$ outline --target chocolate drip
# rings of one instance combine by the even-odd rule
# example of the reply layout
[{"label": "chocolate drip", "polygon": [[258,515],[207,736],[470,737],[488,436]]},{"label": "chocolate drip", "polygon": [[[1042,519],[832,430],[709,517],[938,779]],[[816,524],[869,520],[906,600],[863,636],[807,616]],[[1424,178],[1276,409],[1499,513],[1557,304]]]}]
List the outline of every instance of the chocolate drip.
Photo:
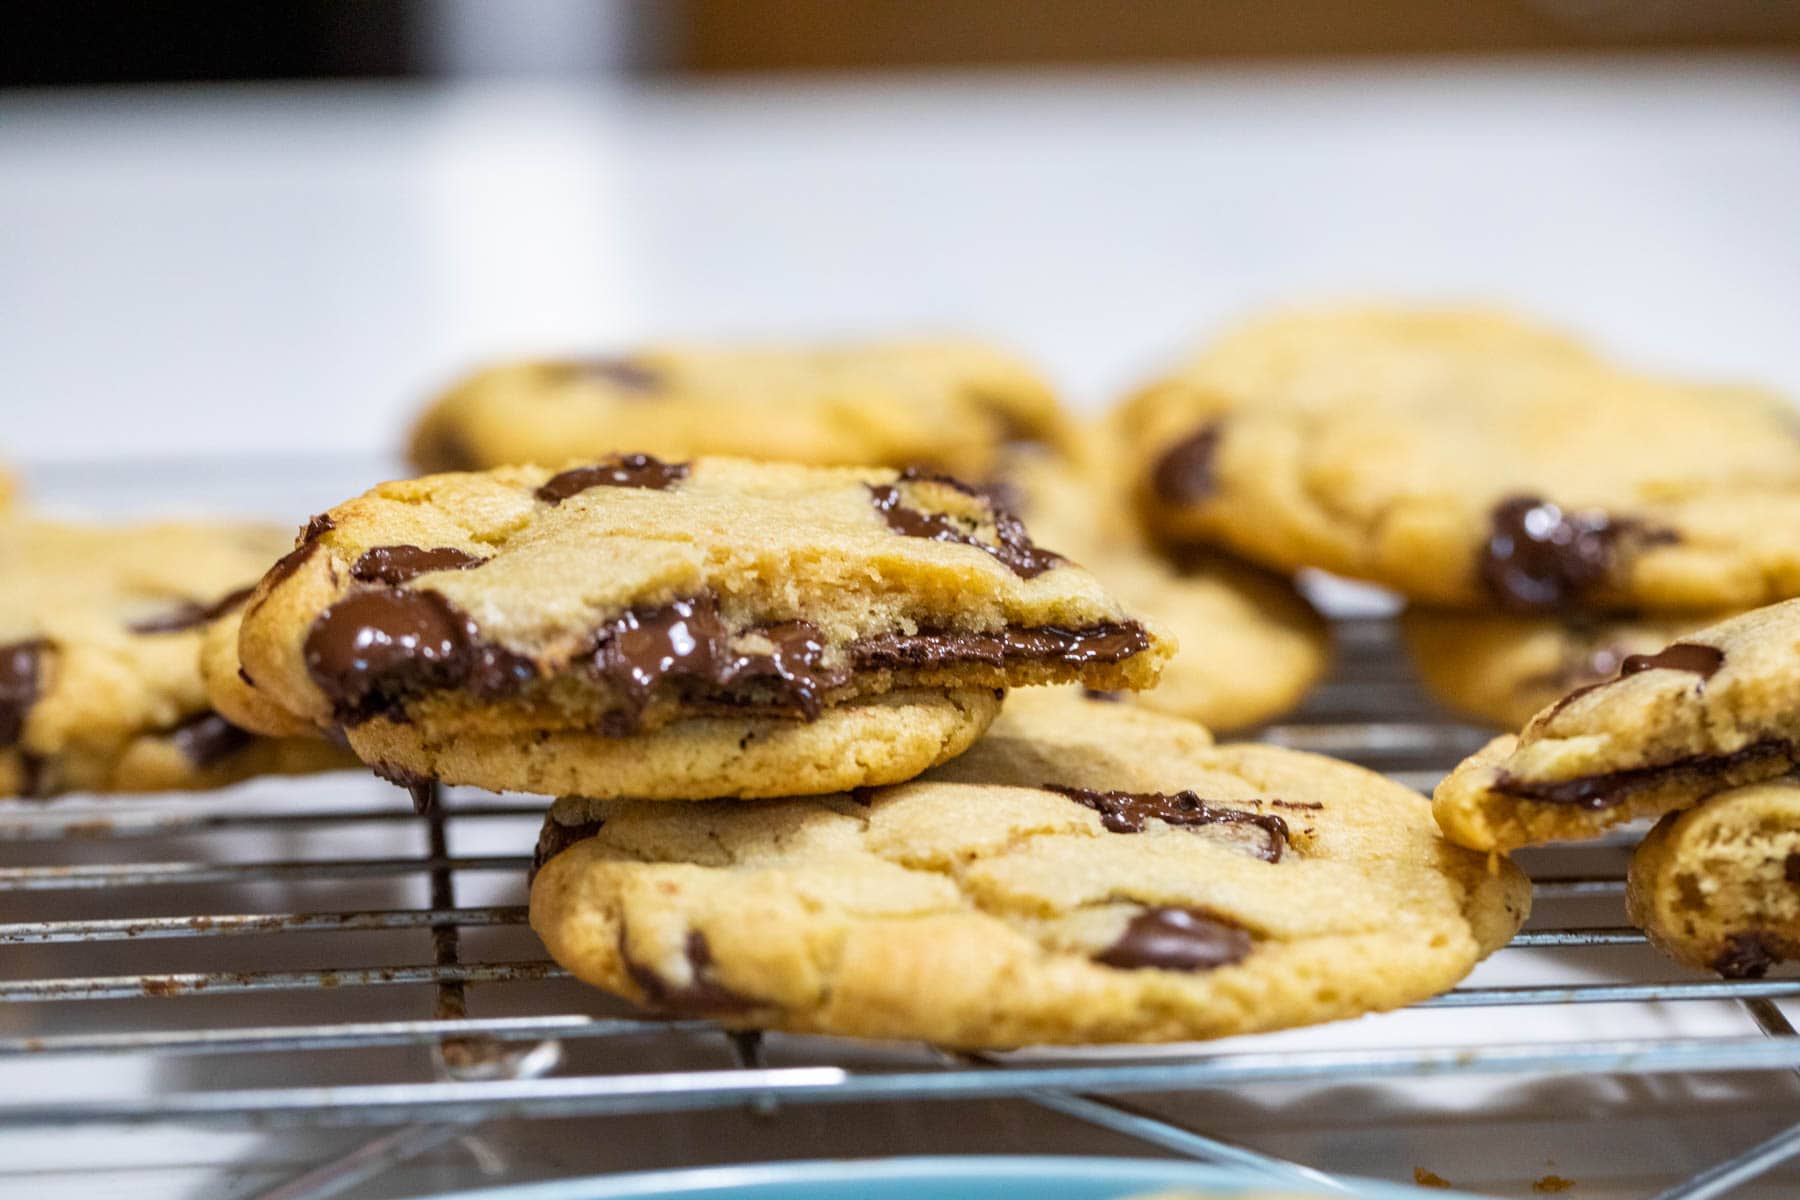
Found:
[{"label": "chocolate drip", "polygon": [[1045,783],[1042,788],[1064,796],[1099,813],[1104,827],[1115,833],[1141,833],[1149,820],[1156,819],[1173,826],[1194,827],[1216,824],[1240,824],[1257,827],[1263,832],[1266,841],[1255,850],[1258,857],[1269,863],[1278,862],[1288,842],[1288,829],[1285,821],[1279,816],[1210,805],[1189,789],[1172,794],[1096,790]]},{"label": "chocolate drip", "polygon": [[674,986],[655,972],[630,958],[624,947],[625,931],[620,929],[620,952],[627,974],[645,994],[652,1007],[675,1014],[733,1013],[756,1007],[755,1001],[734,992],[710,978],[714,962],[706,938],[698,931],[691,931],[686,939],[685,954],[690,966],[692,978],[686,985]]},{"label": "chocolate drip", "polygon": [[1691,672],[1700,676],[1702,681],[1709,680],[1724,664],[1724,652],[1714,647],[1696,643],[1678,642],[1653,655],[1633,654],[1621,659],[1616,676],[1572,690],[1556,702],[1550,710],[1552,715],[1560,712],[1577,699],[1619,680],[1652,669],[1665,669]]},{"label": "chocolate drip", "polygon": [[270,592],[294,575],[318,549],[316,540],[303,540],[297,547],[278,560],[266,573],[264,577]]},{"label": "chocolate drip", "polygon": [[1724,773],[1753,763],[1792,758],[1795,747],[1788,742],[1767,738],[1727,754],[1697,754],[1656,765],[1618,770],[1557,781],[1538,782],[1521,779],[1502,769],[1492,787],[1497,792],[1539,802],[1572,805],[1591,810],[1601,810],[1621,804],[1633,794],[1690,772],[1699,774]]},{"label": "chocolate drip", "polygon": [[627,358],[609,357],[596,357],[572,361],[568,366],[576,377],[600,380],[628,392],[646,393],[660,390],[663,384],[662,376],[656,370]]},{"label": "chocolate drip", "polygon": [[899,485],[868,485],[873,505],[890,529],[902,535],[969,546],[987,553],[1021,578],[1034,578],[1064,561],[1061,556],[1034,544],[1020,519],[981,492],[953,478],[910,468],[900,474],[899,482],[932,482],[946,485],[985,502],[994,520],[997,545],[980,540],[946,513],[922,511],[904,504]]},{"label": "chocolate drip", "polygon": [[411,770],[405,767],[383,761],[371,764],[372,774],[407,791],[415,813],[422,816],[437,811],[440,795],[439,782],[436,777]]},{"label": "chocolate drip", "polygon": [[209,711],[198,714],[175,726],[168,735],[171,741],[196,768],[205,768],[216,764],[247,748],[256,741],[255,735],[232,724],[216,712]]},{"label": "chocolate drip", "polygon": [[1078,630],[1049,626],[1006,630],[998,634],[924,631],[913,635],[885,634],[860,639],[849,648],[852,660],[858,668],[927,669],[977,662],[998,667],[1009,661],[1057,661],[1075,665],[1120,662],[1146,650],[1150,644],[1147,631],[1136,622],[1110,623]]},{"label": "chocolate drip", "polygon": [[364,582],[377,582],[396,586],[423,574],[440,571],[464,570],[484,564],[488,559],[449,547],[425,549],[415,545],[398,544],[372,548],[360,556],[351,568],[351,577]]},{"label": "chocolate drip", "polygon": [[631,454],[611,458],[591,466],[575,468],[553,476],[536,490],[535,497],[554,505],[589,489],[600,486],[664,490],[685,479],[690,470],[687,463],[665,463],[649,455]]},{"label": "chocolate drip", "polygon": [[1151,907],[1133,917],[1118,940],[1093,958],[1099,964],[1123,970],[1154,969],[1191,972],[1211,970],[1241,962],[1254,948],[1250,934],[1197,909],[1173,907]]},{"label": "chocolate drip", "polygon": [[1782,959],[1781,948],[1759,932],[1751,931],[1732,934],[1727,938],[1725,946],[1710,964],[1712,970],[1728,979],[1754,979],[1763,977],[1772,965]]},{"label": "chocolate drip", "polygon": [[233,590],[207,606],[187,600],[163,615],[129,625],[127,629],[136,634],[159,634],[185,631],[208,624],[232,611],[244,602],[254,590],[253,586]]},{"label": "chocolate drip", "polygon": [[38,698],[42,679],[42,660],[50,645],[44,639],[30,639],[0,646],[0,748],[9,747],[19,742],[29,710]]},{"label": "chocolate drip", "polygon": [[461,686],[486,696],[511,693],[536,674],[531,660],[482,641],[476,624],[443,597],[431,591],[381,587],[352,592],[322,612],[310,628],[303,649],[310,676],[334,705],[334,714],[342,724],[357,724],[377,716],[404,720],[403,703],[426,691]]},{"label": "chocolate drip", "polygon": [[1222,431],[1222,422],[1214,421],[1206,424],[1167,450],[1157,462],[1152,473],[1152,487],[1159,498],[1171,504],[1194,504],[1211,496],[1217,487],[1213,468]]},{"label": "chocolate drip", "polygon": [[1517,612],[1544,612],[1572,607],[1608,578],[1614,568],[1621,542],[1629,536],[1641,545],[1665,544],[1679,539],[1672,531],[1647,528],[1634,520],[1613,518],[1601,511],[1570,513],[1538,496],[1514,496],[1497,503],[1491,515],[1491,532],[1478,565],[1479,579],[1500,607]]},{"label": "chocolate drip", "polygon": [[603,826],[603,820],[594,820],[572,825],[564,825],[551,818],[547,818],[540,832],[528,874],[528,880],[534,880],[541,869],[553,858],[569,847],[597,835]]}]

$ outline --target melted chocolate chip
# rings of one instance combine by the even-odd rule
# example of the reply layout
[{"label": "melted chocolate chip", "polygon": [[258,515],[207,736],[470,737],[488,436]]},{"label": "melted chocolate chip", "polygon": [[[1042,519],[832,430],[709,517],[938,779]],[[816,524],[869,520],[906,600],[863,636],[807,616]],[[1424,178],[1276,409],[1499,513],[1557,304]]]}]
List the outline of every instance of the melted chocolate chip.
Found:
[{"label": "melted chocolate chip", "polygon": [[569,847],[597,835],[605,823],[601,820],[586,821],[575,825],[562,824],[549,817],[540,832],[528,874],[528,880],[534,879],[540,870],[553,858]]},{"label": "melted chocolate chip", "polygon": [[174,727],[167,736],[196,768],[204,768],[218,763],[252,745],[256,739],[253,734],[232,724],[217,712],[202,712]]},{"label": "melted chocolate chip", "polygon": [[845,667],[825,667],[826,644],[817,627],[806,621],[791,621],[757,628],[753,631],[770,641],[773,650],[768,654],[739,654],[721,675],[720,682],[728,684],[744,680],[768,679],[778,681],[780,694],[803,714],[807,720],[816,720],[822,711],[824,694],[849,682],[851,672]]},{"label": "melted chocolate chip", "polygon": [[300,539],[302,543],[314,543],[326,533],[336,528],[335,521],[329,514],[316,514],[310,518],[301,531]]},{"label": "melted chocolate chip", "polygon": [[49,644],[40,638],[0,645],[0,748],[13,746],[20,739],[29,710],[38,697],[41,683],[42,661]]},{"label": "melted chocolate chip", "polygon": [[1256,856],[1270,863],[1278,862],[1288,841],[1287,823],[1279,816],[1210,805],[1189,789],[1173,794],[1093,790],[1046,783],[1042,788],[1064,796],[1099,813],[1104,827],[1111,832],[1133,834],[1142,832],[1149,820],[1156,819],[1173,826],[1194,827],[1216,824],[1239,824],[1258,827],[1265,837],[1256,850]]},{"label": "melted chocolate chip", "polygon": [[633,454],[615,457],[594,465],[572,469],[553,476],[535,491],[536,497],[551,504],[557,504],[584,491],[600,486],[666,490],[687,477],[689,466],[685,463],[665,463],[648,455]]},{"label": "melted chocolate chip", "polygon": [[997,544],[990,544],[977,538],[958,521],[945,513],[921,511],[905,504],[898,485],[868,485],[872,503],[890,529],[902,535],[969,546],[986,552],[1021,578],[1034,578],[1065,560],[1032,542],[1021,520],[978,490],[952,478],[910,468],[899,475],[899,482],[936,482],[985,501],[994,519]]},{"label": "melted chocolate chip", "polygon": [[394,764],[382,761],[371,764],[371,770],[376,776],[407,791],[415,813],[422,816],[436,811],[440,797],[439,781],[434,777]]},{"label": "melted chocolate chip", "polygon": [[1545,612],[1572,607],[1608,578],[1615,564],[1620,544],[1627,537],[1643,545],[1663,544],[1677,540],[1673,531],[1648,529],[1639,522],[1613,518],[1602,512],[1569,513],[1538,496],[1514,496],[1501,501],[1492,511],[1490,535],[1479,562],[1479,579],[1501,608],[1519,612]]},{"label": "melted chocolate chip", "polygon": [[1173,907],[1150,907],[1133,917],[1118,940],[1093,959],[1104,966],[1127,970],[1154,969],[1191,972],[1211,970],[1241,962],[1253,950],[1253,940],[1245,930],[1225,923],[1199,910]]},{"label": "melted chocolate chip", "polygon": [[317,550],[317,542],[312,540],[304,540],[294,549],[278,560],[267,572],[264,577],[270,592],[295,574]]},{"label": "melted chocolate chip", "polygon": [[887,634],[860,639],[850,647],[851,658],[858,668],[929,669],[974,662],[998,667],[1009,661],[1055,661],[1077,665],[1121,662],[1149,648],[1149,633],[1137,622],[1111,623],[1079,630],[1050,626],[1006,630],[998,635],[925,631],[913,635]]},{"label": "melted chocolate chip", "polygon": [[718,680],[728,659],[728,632],[711,598],[681,599],[657,609],[629,611],[604,627],[598,639],[593,661],[596,672],[616,686],[634,709],[641,710],[665,679]]},{"label": "melted chocolate chip", "polygon": [[403,705],[408,699],[430,690],[462,686],[482,695],[503,695],[515,690],[536,675],[531,660],[481,641],[477,626],[446,599],[431,591],[381,587],[352,592],[319,614],[309,631],[302,650],[311,678],[334,704],[334,714],[343,724],[356,724],[376,716],[404,719]]},{"label": "melted chocolate chip", "polygon": [[1728,979],[1751,979],[1763,977],[1770,967],[1781,960],[1780,948],[1758,932],[1751,931],[1732,934],[1726,940],[1726,945],[1710,965],[1715,972]]},{"label": "melted chocolate chip", "polygon": [[1765,739],[1728,754],[1689,756],[1661,764],[1620,770],[1552,782],[1536,782],[1519,779],[1503,769],[1493,783],[1494,791],[1533,801],[1572,805],[1591,810],[1600,810],[1620,804],[1637,792],[1689,773],[1702,776],[1727,772],[1753,763],[1792,759],[1796,747],[1784,741]]},{"label": "melted chocolate chip", "polygon": [[1216,484],[1213,467],[1222,431],[1221,423],[1213,420],[1168,449],[1157,462],[1152,473],[1152,487],[1159,498],[1171,504],[1194,504],[1213,494]]},{"label": "melted chocolate chip", "polygon": [[230,592],[207,606],[185,601],[165,614],[129,625],[128,629],[135,634],[158,634],[186,631],[209,623],[232,611],[248,599],[255,587],[247,587]]},{"label": "melted chocolate chip", "polygon": [[714,962],[704,935],[697,931],[690,932],[685,945],[685,954],[690,966],[692,980],[684,985],[673,985],[652,970],[631,959],[624,949],[624,929],[620,931],[621,956],[628,975],[645,994],[651,1006],[667,1012],[681,1014],[731,1013],[755,1007],[755,1001],[734,992],[710,978]]},{"label": "melted chocolate chip", "polygon": [[571,362],[569,366],[576,377],[601,380],[625,391],[644,393],[660,390],[664,381],[660,373],[649,367],[626,358],[596,357]]},{"label": "melted chocolate chip", "polygon": [[484,564],[488,559],[448,547],[426,549],[413,545],[399,544],[372,548],[360,556],[351,568],[351,576],[360,581],[400,585],[422,574],[439,571],[464,570]]},{"label": "melted chocolate chip", "polygon": [[1636,654],[1625,656],[1620,662],[1617,674],[1611,678],[1574,689],[1557,701],[1550,711],[1552,715],[1560,712],[1577,699],[1619,680],[1651,669],[1664,669],[1690,672],[1699,675],[1702,681],[1710,679],[1724,663],[1724,651],[1703,644],[1678,642],[1653,655]]}]

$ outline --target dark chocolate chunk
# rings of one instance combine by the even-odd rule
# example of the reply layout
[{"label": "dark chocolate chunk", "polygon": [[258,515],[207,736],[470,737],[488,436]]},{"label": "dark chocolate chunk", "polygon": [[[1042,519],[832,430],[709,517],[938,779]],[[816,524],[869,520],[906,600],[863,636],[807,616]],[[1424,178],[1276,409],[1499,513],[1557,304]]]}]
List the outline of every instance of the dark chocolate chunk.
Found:
[{"label": "dark chocolate chunk", "polygon": [[328,514],[317,514],[312,516],[302,530],[300,536],[300,542],[305,543],[315,542],[325,534],[335,528],[335,520]]},{"label": "dark chocolate chunk", "polygon": [[768,654],[740,654],[734,657],[721,674],[720,683],[729,684],[744,680],[768,679],[778,683],[778,692],[809,720],[816,720],[822,711],[824,694],[849,682],[851,672],[845,667],[827,667],[824,662],[827,646],[817,627],[806,621],[788,621],[751,630],[772,642],[772,652]]},{"label": "dark chocolate chunk", "polygon": [[649,455],[631,454],[611,458],[594,465],[572,469],[553,476],[536,490],[535,497],[554,505],[591,488],[604,486],[660,490],[666,490],[686,477],[689,471],[687,463],[665,463]]},{"label": "dark chocolate chunk", "polygon": [[253,586],[232,591],[210,604],[202,605],[189,601],[184,601],[163,615],[128,625],[130,632],[138,634],[156,634],[186,631],[209,623],[230,612],[244,602],[254,590]]},{"label": "dark chocolate chunk", "polygon": [[852,659],[858,668],[929,669],[966,663],[981,663],[998,667],[1009,661],[1058,661],[1076,665],[1120,662],[1149,648],[1149,633],[1137,622],[1111,623],[1079,630],[1050,626],[1006,630],[998,635],[951,632],[922,631],[914,635],[886,634],[860,639],[849,648]]},{"label": "dark chocolate chunk", "polygon": [[216,712],[209,711],[198,714],[175,726],[167,736],[197,769],[216,764],[250,746],[256,741],[255,735],[232,724]]},{"label": "dark chocolate chunk", "polygon": [[1495,791],[1527,800],[1572,805],[1591,810],[1599,810],[1620,805],[1634,793],[1689,773],[1696,775],[1718,774],[1761,761],[1793,759],[1795,747],[1783,740],[1765,739],[1728,754],[1696,754],[1664,763],[1548,782],[1527,781],[1501,770],[1493,785]]},{"label": "dark chocolate chunk", "polygon": [[534,879],[540,870],[553,858],[569,847],[598,834],[604,823],[601,819],[570,825],[562,824],[548,817],[539,835],[528,874],[528,880]]},{"label": "dark chocolate chunk", "polygon": [[1780,948],[1759,932],[1751,931],[1732,934],[1728,937],[1724,948],[1710,965],[1715,972],[1728,979],[1754,979],[1763,977],[1770,967],[1782,959]]},{"label": "dark chocolate chunk", "polygon": [[756,1007],[755,1001],[734,992],[710,978],[714,962],[704,935],[697,931],[690,932],[685,945],[685,953],[691,969],[692,980],[685,985],[675,986],[650,969],[630,958],[624,948],[625,931],[620,929],[620,954],[628,975],[645,994],[651,1006],[670,1013],[683,1014],[733,1013]]},{"label": "dark chocolate chunk", "polygon": [[874,507],[890,528],[901,535],[970,546],[989,554],[1021,578],[1034,578],[1064,561],[1062,557],[1033,543],[1022,522],[1008,510],[996,504],[992,497],[952,478],[910,468],[899,475],[899,482],[933,482],[946,485],[985,502],[994,519],[997,545],[980,540],[957,519],[941,512],[926,512],[905,504],[899,485],[868,485]]},{"label": "dark chocolate chunk", "polygon": [[1216,484],[1213,467],[1222,431],[1221,421],[1213,421],[1206,424],[1167,450],[1156,463],[1152,475],[1152,487],[1159,498],[1171,504],[1194,504],[1213,494]]},{"label": "dark chocolate chunk", "polygon": [[1195,827],[1216,824],[1240,824],[1260,828],[1264,838],[1256,849],[1257,857],[1271,863],[1278,862],[1288,841],[1287,823],[1279,816],[1210,805],[1189,789],[1172,794],[1096,790],[1046,783],[1042,788],[1064,796],[1099,813],[1104,827],[1115,833],[1141,833],[1152,818],[1174,826]]},{"label": "dark chocolate chunk", "polygon": [[1601,511],[1570,513],[1537,496],[1514,496],[1501,501],[1492,511],[1490,536],[1479,561],[1479,579],[1501,608],[1517,612],[1541,612],[1569,608],[1606,580],[1614,568],[1621,542],[1628,538],[1640,545],[1666,544],[1677,539],[1672,531],[1647,528],[1638,521],[1613,518]]},{"label": "dark chocolate chunk", "polygon": [[595,671],[613,683],[637,710],[647,705],[656,687],[670,679],[718,680],[729,660],[728,633],[712,599],[701,597],[678,600],[661,608],[629,611],[606,625],[598,637],[593,659]]},{"label": "dark chocolate chunk", "polygon": [[396,586],[423,574],[440,571],[469,569],[483,564],[487,559],[451,547],[423,548],[413,545],[399,544],[372,548],[360,556],[351,568],[351,577],[364,582],[377,582]]},{"label": "dark chocolate chunk", "polygon": [[394,764],[382,761],[371,764],[372,774],[407,791],[415,813],[422,816],[430,814],[437,809],[440,796],[439,781],[434,777]]},{"label": "dark chocolate chunk", "polygon": [[42,661],[49,643],[42,639],[30,639],[0,646],[0,748],[13,746],[20,739],[29,710],[38,697],[42,679]]},{"label": "dark chocolate chunk", "polygon": [[1691,672],[1700,676],[1703,681],[1711,678],[1724,663],[1724,653],[1716,648],[1696,643],[1678,642],[1653,655],[1629,654],[1618,661],[1617,675],[1574,689],[1557,701],[1551,710],[1552,715],[1561,711],[1574,701],[1620,679],[1652,669],[1667,669]]},{"label": "dark chocolate chunk", "polygon": [[483,642],[474,623],[440,595],[432,591],[380,587],[351,592],[318,615],[302,647],[310,676],[332,702],[338,721],[354,725],[378,715],[403,720],[405,701],[426,691],[462,686],[483,695],[507,695],[536,674],[529,659]]},{"label": "dark chocolate chunk", "polygon": [[1248,932],[1196,909],[1169,907],[1151,907],[1133,917],[1118,940],[1094,958],[1095,962],[1121,970],[1154,969],[1191,972],[1205,971],[1236,964],[1248,956],[1254,945]]},{"label": "dark chocolate chunk", "polygon": [[653,392],[662,388],[663,378],[656,370],[627,358],[609,357],[595,357],[574,361],[568,364],[575,377],[603,380],[625,391],[643,393]]}]

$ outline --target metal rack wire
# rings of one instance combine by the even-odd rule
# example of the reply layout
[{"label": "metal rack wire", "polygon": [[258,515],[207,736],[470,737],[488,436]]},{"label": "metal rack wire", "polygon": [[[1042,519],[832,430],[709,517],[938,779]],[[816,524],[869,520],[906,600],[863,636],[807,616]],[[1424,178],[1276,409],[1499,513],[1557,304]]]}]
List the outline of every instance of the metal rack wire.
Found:
[{"label": "metal rack wire", "polygon": [[[417,817],[400,805],[357,806],[311,801],[247,810],[190,796],[124,803],[100,798],[0,804],[0,911],[34,910],[33,918],[0,923],[7,968],[0,980],[0,1064],[96,1056],[133,1062],[415,1048],[429,1052],[429,1067],[376,1083],[160,1089],[155,1094],[5,1099],[0,1105],[0,1130],[187,1123],[255,1128],[392,1127],[261,1194],[286,1200],[335,1194],[486,1121],[809,1105],[1014,1097],[1168,1152],[1253,1167],[1275,1180],[1341,1187],[1334,1178],[1126,1105],[1112,1097],[1275,1082],[1364,1081],[1443,1077],[1800,1070],[1800,1039],[1774,1001],[1800,995],[1800,978],[1729,982],[1696,977],[1460,987],[1419,1009],[1725,1001],[1742,1006],[1758,1032],[1736,1035],[1265,1052],[1234,1049],[1140,1059],[1053,1061],[926,1053],[896,1066],[834,1063],[828,1041],[817,1065],[766,1066],[759,1037],[727,1034],[736,1066],[725,1070],[559,1071],[565,1046],[624,1039],[718,1039],[709,1023],[514,1006],[522,985],[563,979],[556,965],[533,955],[469,958],[469,934],[520,932],[525,854],[453,853],[457,833],[489,823],[536,821],[540,802],[480,796]],[[1296,718],[1262,732],[1267,741],[1356,760],[1423,789],[1485,736],[1434,709],[1413,690],[1383,619],[1339,622],[1340,668]],[[246,965],[236,948],[325,934],[334,945],[350,933],[407,938],[401,961],[307,967]],[[356,839],[371,829],[420,831],[418,853],[364,857],[333,853],[243,861],[223,845],[231,837]],[[277,1024],[232,1024],[229,1019],[158,1029],[154,1006],[258,993],[303,996],[306,1018]],[[1800,1153],[1800,1123],[1660,1194],[1657,1200],[1697,1200],[1722,1195]],[[60,973],[61,955],[118,942],[158,961],[180,943],[223,956],[228,966],[97,975]],[[1539,873],[1538,901],[1614,902],[1623,888],[1615,844],[1571,850],[1584,869]],[[1578,923],[1530,928],[1507,949],[1557,952],[1642,943],[1636,929]],[[318,889],[423,882],[424,903],[395,907],[282,907]],[[214,888],[278,901],[255,911],[141,914],[162,906],[144,897],[204,895]],[[483,877],[513,891],[512,902],[458,905],[457,892]],[[144,860],[139,849],[175,840],[203,848],[187,858]],[[3,1020],[13,1006],[33,1006],[24,1021]]]}]

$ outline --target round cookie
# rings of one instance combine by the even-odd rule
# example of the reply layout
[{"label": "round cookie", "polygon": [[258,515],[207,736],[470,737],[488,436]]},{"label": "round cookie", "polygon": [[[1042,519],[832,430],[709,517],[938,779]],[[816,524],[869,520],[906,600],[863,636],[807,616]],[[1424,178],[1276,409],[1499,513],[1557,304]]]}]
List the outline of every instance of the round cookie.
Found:
[{"label": "round cookie", "polygon": [[1202,727],[1161,714],[1054,693],[1020,693],[971,751],[909,783],[832,797],[686,805],[559,800],[544,829],[529,916],[553,957],[580,979],[652,1009],[713,1017],[728,1025],[980,1047],[1209,1038],[1336,1019],[1408,1004],[1448,988],[1517,930],[1529,905],[1528,883],[1516,869],[1452,847],[1437,835],[1426,799],[1369,771],[1317,756],[1260,745],[1215,746]]},{"label": "round cookie", "polygon": [[1165,539],[1222,544],[1280,571],[1313,567],[1381,584],[1423,603],[1525,612],[1632,609],[1710,611],[1746,608],[1800,594],[1800,438],[1791,408],[1778,397],[1754,390],[1652,379],[1600,360],[1552,331],[1493,313],[1373,308],[1285,313],[1238,328],[1174,375],[1135,398],[1120,419],[1134,445],[1139,501],[1154,529]]},{"label": "round cookie", "polygon": [[1775,961],[1800,958],[1800,784],[1791,778],[1733,789],[1705,797],[1695,807],[1665,816],[1634,852],[1629,868],[1627,903],[1632,921],[1644,929],[1655,946],[1682,963],[1733,978],[1760,978]]},{"label": "round cookie", "polygon": [[261,774],[309,772],[345,765],[347,755],[315,739],[259,738],[212,708],[200,677],[199,655],[206,624],[241,602],[253,581],[281,551],[285,540],[279,529],[245,525],[170,524],[103,528],[18,518],[0,525],[0,795],[48,796],[70,791],[129,792],[213,788]]},{"label": "round cookie", "polygon": [[391,777],[426,776],[498,789],[572,791],[591,796],[684,799],[838,789],[903,779],[968,744],[994,715],[996,689],[1040,683],[1133,688],[1149,686],[1174,645],[1162,632],[1130,616],[1089,574],[1033,541],[1022,525],[982,495],[944,477],[877,468],[827,469],[716,458],[678,464],[629,455],[569,469],[509,468],[388,483],[313,520],[296,549],[270,572],[244,615],[237,650],[254,691],[270,704],[321,727],[342,726],[353,750]]},{"label": "round cookie", "polygon": [[1082,439],[1085,446],[1101,448],[1079,462],[1043,454],[1013,454],[1001,474],[1003,495],[1040,539],[1070,556],[1099,578],[1131,611],[1150,617],[1172,633],[1179,647],[1154,688],[1120,698],[1229,732],[1264,723],[1297,706],[1330,665],[1329,627],[1286,579],[1220,553],[1191,548],[1171,557],[1152,549],[1131,519],[1112,441],[1098,428]]},{"label": "round cookie", "polygon": [[1409,606],[1399,618],[1402,641],[1418,677],[1433,697],[1452,709],[1501,728],[1516,728],[1569,692],[1611,678],[1628,656],[1652,654],[1685,634],[1731,615],[1644,615],[1616,618],[1600,616],[1530,616]]},{"label": "round cookie", "polygon": [[1695,631],[1653,655],[1629,656],[1612,680],[1571,693],[1535,716],[1518,737],[1501,737],[1458,766],[1436,789],[1433,808],[1447,838],[1476,850],[1505,850],[1540,842],[1594,837],[1617,824],[1686,807],[1706,793],[1782,775],[1800,756],[1800,600],[1758,609]]},{"label": "round cookie", "polygon": [[515,464],[555,465],[576,458],[637,451],[668,458],[730,455],[817,465],[927,466],[977,479],[987,475],[1001,446],[1022,440],[1065,445],[1065,418],[1051,388],[1033,368],[1008,354],[977,342],[944,339],[814,345],[746,344],[676,344],[644,347],[617,358],[518,362],[489,367],[458,383],[427,410],[412,433],[410,457],[424,471],[468,470]]}]

